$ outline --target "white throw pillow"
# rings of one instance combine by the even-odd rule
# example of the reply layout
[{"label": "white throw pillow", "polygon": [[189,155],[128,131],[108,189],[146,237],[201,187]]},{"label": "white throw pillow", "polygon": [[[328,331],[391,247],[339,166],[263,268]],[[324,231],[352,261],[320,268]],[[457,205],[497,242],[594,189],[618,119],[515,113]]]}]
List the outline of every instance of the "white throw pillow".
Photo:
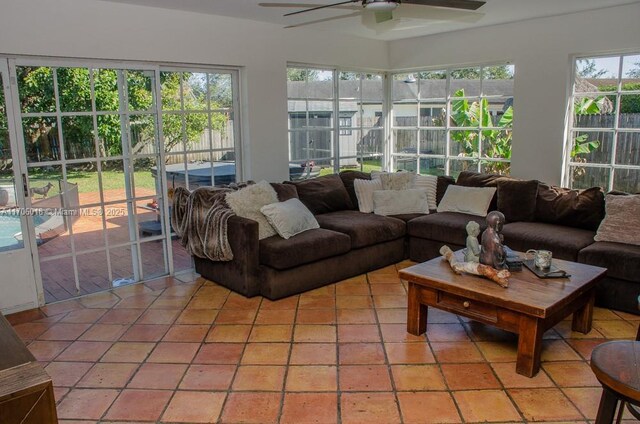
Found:
[{"label": "white throw pillow", "polygon": [[256,221],[259,226],[259,238],[260,240],[277,234],[266,218],[259,210],[264,206],[278,202],[277,193],[269,183],[264,180],[256,184],[250,185],[240,190],[226,194],[225,199],[228,205],[236,215]]},{"label": "white throw pillow", "polygon": [[260,210],[267,220],[281,237],[286,239],[308,230],[319,228],[319,224],[313,215],[305,205],[298,198],[293,198],[284,202],[274,203],[264,206]]},{"label": "white throw pillow", "polygon": [[380,215],[394,215],[419,213],[426,214],[430,213],[427,199],[427,192],[423,189],[409,189],[407,190],[377,190],[373,192],[374,213]]},{"label": "white throw pillow", "polygon": [[423,189],[427,191],[427,198],[429,206],[429,209],[436,209],[437,207],[436,199],[437,185],[437,176],[429,175],[417,175],[415,181],[414,188],[418,188]]},{"label": "white throw pillow", "polygon": [[373,200],[373,193],[377,190],[382,190],[382,183],[380,179],[364,180],[366,179],[354,179],[354,189],[358,202],[359,211],[365,213],[370,213],[374,211]]},{"label": "white throw pillow", "polygon": [[449,185],[443,198],[437,208],[437,212],[456,212],[480,216],[486,216],[492,199],[496,191],[495,187],[478,188],[476,187],[467,187],[455,185]]}]

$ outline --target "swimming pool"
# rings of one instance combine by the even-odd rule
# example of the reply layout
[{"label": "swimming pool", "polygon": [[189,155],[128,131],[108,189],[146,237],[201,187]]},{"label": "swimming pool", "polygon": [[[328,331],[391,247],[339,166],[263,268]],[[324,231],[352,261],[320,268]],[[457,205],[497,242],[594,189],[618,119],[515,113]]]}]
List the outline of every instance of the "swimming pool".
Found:
[{"label": "swimming pool", "polygon": [[[20,219],[21,217],[10,211],[0,211],[0,251],[13,249],[22,247],[23,243],[20,237],[16,238],[16,235],[20,235],[22,231]],[[41,225],[52,217],[49,215],[34,215],[33,218],[35,226]]]}]

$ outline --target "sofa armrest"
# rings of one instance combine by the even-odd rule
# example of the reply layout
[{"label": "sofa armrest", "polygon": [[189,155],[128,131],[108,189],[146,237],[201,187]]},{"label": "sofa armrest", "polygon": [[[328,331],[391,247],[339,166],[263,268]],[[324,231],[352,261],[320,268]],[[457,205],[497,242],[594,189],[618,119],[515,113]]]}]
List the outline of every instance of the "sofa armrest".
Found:
[{"label": "sofa armrest", "polygon": [[194,257],[197,272],[205,278],[246,296],[251,297],[259,294],[260,290],[258,274],[259,262],[259,247],[258,222],[237,216],[228,219],[227,235],[234,257],[232,261],[211,261],[207,259]]}]

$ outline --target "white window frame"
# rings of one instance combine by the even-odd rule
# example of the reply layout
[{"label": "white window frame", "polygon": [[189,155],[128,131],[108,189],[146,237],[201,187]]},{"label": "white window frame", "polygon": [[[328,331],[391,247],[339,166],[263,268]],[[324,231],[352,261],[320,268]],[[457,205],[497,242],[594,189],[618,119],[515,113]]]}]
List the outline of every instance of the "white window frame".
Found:
[{"label": "white window frame", "polygon": [[[479,139],[478,158],[461,158],[451,154],[451,146],[453,142],[450,136],[451,131],[462,131],[469,130],[478,131],[480,138],[483,130],[497,130],[501,129],[495,126],[489,127],[459,127],[451,126],[451,103],[454,98],[451,86],[451,71],[473,68],[478,68],[481,76],[479,80],[480,92],[478,96],[465,95],[462,99],[483,101],[481,99],[502,99],[506,100],[515,96],[497,95],[485,95],[484,87],[483,69],[504,65],[513,66],[515,75],[515,65],[510,61],[473,64],[461,66],[434,67],[406,70],[395,70],[389,75],[390,89],[388,97],[390,106],[389,115],[389,150],[391,154],[390,167],[394,169],[399,158],[410,158],[416,160],[416,172],[421,173],[420,164],[422,159],[436,159],[444,161],[444,175],[451,175],[451,165],[453,161],[466,161],[475,165],[473,170],[481,173],[483,163],[489,162],[510,163],[510,159],[482,157],[482,140]],[[417,74],[421,72],[446,72],[446,84],[445,99],[421,96],[419,84],[415,101],[417,126],[395,126],[394,104],[399,102],[394,102],[393,83],[395,75]],[[445,126],[421,126],[421,103],[432,103],[436,101],[445,101]],[[420,135],[422,130],[439,131],[445,131],[445,154],[421,154]],[[411,154],[395,152],[395,130],[412,130],[416,132],[416,154]],[[420,84],[420,78],[416,78],[407,82]]]},{"label": "white window frame", "polygon": [[[640,133],[640,128],[625,127],[619,128],[619,120],[622,95],[640,95],[640,90],[622,90],[623,68],[623,57],[640,55],[640,50],[631,52],[585,55],[577,55],[572,58],[571,81],[567,111],[567,125],[565,133],[564,152],[564,164],[562,174],[562,182],[564,186],[573,188],[573,182],[571,178],[571,166],[590,168],[598,168],[607,169],[609,173],[608,186],[602,188],[606,191],[611,191],[615,189],[614,184],[616,170],[632,169],[640,171],[640,163],[635,165],[622,165],[616,163],[616,154],[618,137],[620,133]],[[616,87],[616,91],[599,92],[601,91],[575,93],[576,79],[576,66],[579,60],[604,58],[618,56],[619,63]],[[575,101],[576,95],[587,95],[616,96],[616,106],[614,112],[614,126],[607,128],[591,128],[575,127]],[[576,132],[608,132],[613,134],[611,158],[607,164],[572,162],[571,153],[573,147],[573,134]]]}]

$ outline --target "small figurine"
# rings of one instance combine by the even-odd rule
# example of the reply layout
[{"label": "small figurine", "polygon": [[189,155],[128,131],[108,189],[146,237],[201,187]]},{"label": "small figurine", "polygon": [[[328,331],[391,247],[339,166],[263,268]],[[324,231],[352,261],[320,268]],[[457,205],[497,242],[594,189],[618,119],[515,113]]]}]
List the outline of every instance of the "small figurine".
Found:
[{"label": "small figurine", "polygon": [[483,233],[481,239],[481,244],[480,263],[490,266],[496,269],[501,269],[505,268],[506,259],[506,255],[503,243],[503,236],[501,233],[505,220],[504,216],[501,212],[493,211],[487,215],[486,219],[488,227]]},{"label": "small figurine", "polygon": [[464,258],[466,262],[473,262],[478,263],[481,250],[479,243],[477,238],[480,233],[480,226],[477,222],[473,221],[469,221],[466,226],[466,230],[468,235],[466,239],[466,248]]}]

